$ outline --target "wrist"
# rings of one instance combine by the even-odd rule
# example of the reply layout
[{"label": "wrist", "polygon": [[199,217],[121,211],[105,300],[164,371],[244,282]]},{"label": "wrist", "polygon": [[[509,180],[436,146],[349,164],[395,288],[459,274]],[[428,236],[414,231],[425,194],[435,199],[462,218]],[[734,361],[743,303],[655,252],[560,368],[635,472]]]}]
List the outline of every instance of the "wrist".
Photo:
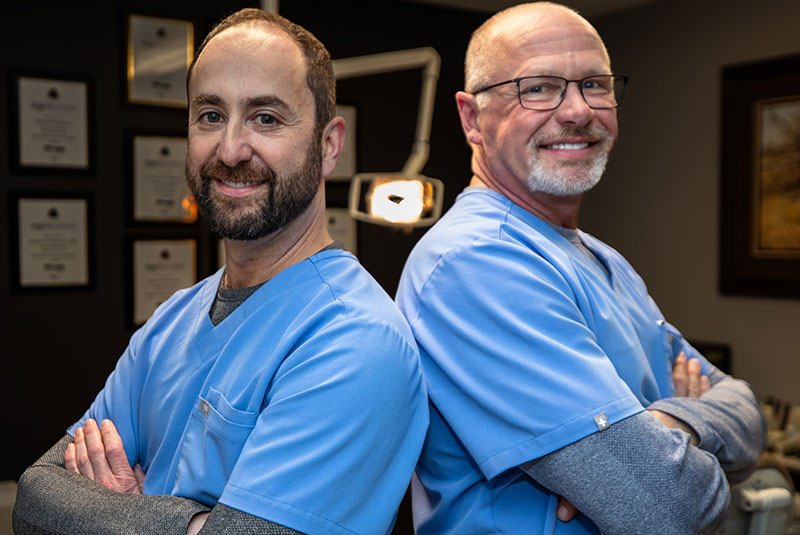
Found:
[{"label": "wrist", "polygon": [[660,421],[667,427],[671,429],[678,429],[687,433],[690,437],[690,445],[695,446],[699,445],[699,437],[691,427],[687,423],[664,412],[657,410],[649,410],[647,411]]},{"label": "wrist", "polygon": [[203,512],[197,514],[193,516],[188,525],[186,531],[187,535],[196,535],[204,525],[210,512]]}]

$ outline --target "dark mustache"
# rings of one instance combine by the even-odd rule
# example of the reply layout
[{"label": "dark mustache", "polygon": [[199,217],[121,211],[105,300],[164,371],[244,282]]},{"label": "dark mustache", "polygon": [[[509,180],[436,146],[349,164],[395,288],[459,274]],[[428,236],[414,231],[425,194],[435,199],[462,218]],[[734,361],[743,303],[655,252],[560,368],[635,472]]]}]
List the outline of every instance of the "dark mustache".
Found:
[{"label": "dark mustache", "polygon": [[241,162],[233,167],[228,166],[218,160],[206,163],[203,167],[200,172],[201,177],[206,180],[217,180],[232,183],[274,183],[275,173],[269,166],[256,166],[249,162]]}]

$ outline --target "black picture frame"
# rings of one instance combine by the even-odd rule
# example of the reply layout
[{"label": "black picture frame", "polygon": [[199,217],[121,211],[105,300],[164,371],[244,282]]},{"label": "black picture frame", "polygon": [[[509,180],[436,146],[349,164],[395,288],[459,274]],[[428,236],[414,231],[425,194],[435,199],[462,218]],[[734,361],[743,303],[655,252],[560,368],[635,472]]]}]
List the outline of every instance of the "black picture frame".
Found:
[{"label": "black picture frame", "polygon": [[[95,139],[94,78],[88,74],[45,71],[15,67],[8,70],[8,87],[9,103],[8,112],[9,166],[12,174],[62,175],[78,176],[95,174]],[[29,93],[21,94],[21,86],[28,88]],[[69,120],[76,119],[84,124],[71,124]]]},{"label": "black picture frame", "polygon": [[[796,150],[789,168],[781,167],[779,173],[766,165],[775,162],[774,142],[763,136],[762,128],[772,128],[765,115],[775,103],[796,102],[800,110],[800,54],[750,63],[723,67],[722,74],[720,213],[720,244],[719,267],[721,293],[727,294],[800,299],[800,247],[791,246],[792,240],[786,241],[788,246],[775,247],[776,240],[770,238],[769,248],[765,236],[775,235],[774,224],[765,222],[764,215],[775,219],[774,204],[766,205],[767,200],[788,203],[800,210],[800,155]],[[800,229],[788,224],[782,230],[790,236]],[[800,143],[799,129],[794,135],[794,143]],[[790,121],[800,129],[800,114],[796,121]]]},{"label": "black picture frame", "polygon": [[[193,228],[199,224],[199,212],[196,202],[185,184],[184,166],[187,135],[185,131],[173,130],[139,129],[125,129],[123,138],[124,142],[126,191],[126,224],[144,227],[171,226]],[[157,170],[158,164],[170,164],[180,176],[180,183],[171,187],[186,187],[180,200],[174,193],[170,195],[171,186],[168,182],[167,170]],[[142,195],[141,188],[162,188],[157,192],[151,192],[155,197],[152,202],[166,204],[160,215],[155,207],[137,206],[137,203],[147,203],[146,195]],[[141,151],[144,144],[153,145],[163,144],[159,154],[151,157],[150,161],[143,161],[143,155],[137,153],[137,145]],[[153,170],[154,176],[149,177],[154,181],[162,180],[162,184],[143,184],[142,180],[147,178],[144,170],[137,167],[142,165]],[[177,159],[168,152],[182,149],[183,156]],[[180,214],[171,206],[179,202],[182,206]]]},{"label": "black picture frame", "polygon": [[[9,234],[11,255],[9,268],[10,278],[10,292],[14,294],[77,292],[93,292],[95,285],[94,216],[93,197],[90,192],[9,191],[8,199]],[[30,243],[23,243],[23,225],[29,222],[21,222],[21,205],[29,201],[38,202],[47,201],[56,209],[74,201],[81,201],[83,205],[83,218],[84,228],[78,230],[84,234],[85,246],[83,250],[85,257],[82,262],[85,276],[85,281],[67,280],[58,280],[59,271],[63,271],[66,265],[58,259],[58,236],[46,236],[44,230],[36,230],[39,234],[30,237]],[[46,262],[42,271],[52,270],[53,278],[46,281],[41,279],[41,272],[31,276],[25,273],[22,257],[25,253],[37,256],[36,261]],[[47,218],[54,223],[58,222],[59,214],[48,212]],[[71,250],[60,254],[64,257],[68,257],[75,252]],[[50,253],[50,258],[44,258]]]}]

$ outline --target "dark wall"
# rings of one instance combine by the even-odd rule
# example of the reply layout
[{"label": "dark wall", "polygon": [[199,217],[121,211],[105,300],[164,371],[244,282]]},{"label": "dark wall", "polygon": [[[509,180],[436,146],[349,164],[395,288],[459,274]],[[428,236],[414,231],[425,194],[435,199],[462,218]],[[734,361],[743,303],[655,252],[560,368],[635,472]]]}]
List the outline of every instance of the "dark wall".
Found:
[{"label": "dark wall", "polygon": [[[85,411],[133,333],[129,323],[128,241],[134,237],[186,236],[198,240],[199,277],[213,273],[216,265],[216,240],[202,223],[188,227],[130,224],[125,215],[130,200],[126,182],[129,164],[125,133],[131,130],[161,130],[185,132],[186,110],[133,106],[123,102],[124,14],[131,12],[194,20],[198,42],[214,22],[231,11],[254,4],[229,0],[181,0],[168,2],[138,0],[122,5],[111,2],[16,2],[5,8],[7,15],[0,41],[0,68],[8,81],[0,86],[0,101],[8,103],[10,70],[23,68],[49,75],[76,74],[89,76],[94,90],[91,125],[95,168],[87,177],[57,172],[11,172],[9,142],[0,143],[0,206],[9,207],[10,192],[35,192],[58,196],[77,191],[90,194],[93,280],[90,290],[23,293],[13,291],[10,264],[15,258],[7,213],[0,218],[0,337],[3,341],[0,396],[5,412],[5,454],[0,462],[0,479],[15,479]],[[294,0],[281,3],[281,14],[311,30],[327,45],[334,59],[433,45],[443,58],[432,131],[431,157],[423,173],[446,181],[446,207],[470,178],[468,153],[455,110],[453,95],[462,86],[462,60],[470,32],[485,18],[481,15],[397,2],[320,2]],[[422,71],[408,71],[344,80],[339,83],[340,102],[358,106],[357,166],[359,171],[399,171],[409,154],[414,132]],[[359,223],[359,255],[363,263],[389,293],[393,293],[406,255],[423,230],[407,233]],[[347,184],[329,184],[329,206],[346,206]],[[0,121],[9,134],[9,105],[0,106]]]}]

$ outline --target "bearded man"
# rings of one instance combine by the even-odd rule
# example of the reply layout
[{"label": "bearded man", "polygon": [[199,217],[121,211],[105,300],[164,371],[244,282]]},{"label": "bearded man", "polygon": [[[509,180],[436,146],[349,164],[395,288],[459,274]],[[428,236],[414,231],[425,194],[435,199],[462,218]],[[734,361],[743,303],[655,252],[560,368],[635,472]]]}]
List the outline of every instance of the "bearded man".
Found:
[{"label": "bearded man", "polygon": [[420,240],[406,263],[396,298],[417,339],[430,398],[431,423],[412,489],[416,534],[694,534],[711,532],[724,520],[730,497],[729,484],[750,474],[765,446],[765,427],[756,396],[748,385],[716,370],[666,321],[632,267],[613,249],[577,228],[581,195],[598,183],[618,133],[616,107],[622,103],[627,78],[613,73],[606,49],[596,30],[573,10],[550,2],[517,5],[492,17],[473,34],[466,55],[465,91],[455,95],[463,129],[472,150],[472,181],[445,216]]},{"label": "bearded man", "polygon": [[14,516],[16,533],[174,533],[365,534],[389,534],[418,457],[427,427],[426,395],[413,335],[393,302],[350,254],[331,242],[324,211],[324,178],[332,173],[343,146],[346,124],[334,114],[335,88],[330,55],[312,34],[282,17],[247,8],[222,21],[201,44],[188,73],[189,123],[186,177],[203,214],[225,241],[226,266],[214,275],[173,295],[134,336],[94,403],[57,444],[21,476]]}]

